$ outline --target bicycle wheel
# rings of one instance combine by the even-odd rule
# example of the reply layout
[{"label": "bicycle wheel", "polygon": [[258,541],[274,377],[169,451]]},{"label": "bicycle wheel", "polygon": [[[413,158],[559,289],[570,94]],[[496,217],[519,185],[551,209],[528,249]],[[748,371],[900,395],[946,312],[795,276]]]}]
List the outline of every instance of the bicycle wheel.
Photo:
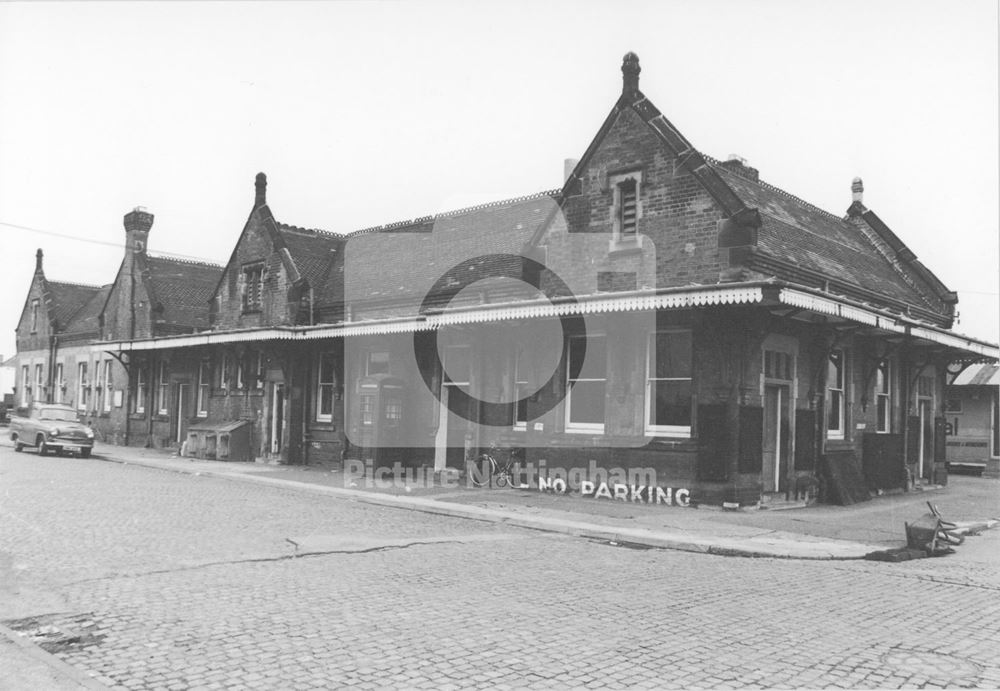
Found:
[{"label": "bicycle wheel", "polygon": [[511,482],[511,478],[509,468],[501,468],[497,467],[493,475],[495,482],[495,487],[502,488],[506,486]]},{"label": "bicycle wheel", "polygon": [[505,482],[506,485],[513,489],[520,488],[521,484],[519,474],[515,472],[514,464],[508,464],[502,471]]},{"label": "bicycle wheel", "polygon": [[477,457],[473,463],[474,467],[469,474],[469,479],[472,484],[477,487],[484,487],[489,485],[490,481],[497,469],[497,464],[493,457],[484,453]]}]

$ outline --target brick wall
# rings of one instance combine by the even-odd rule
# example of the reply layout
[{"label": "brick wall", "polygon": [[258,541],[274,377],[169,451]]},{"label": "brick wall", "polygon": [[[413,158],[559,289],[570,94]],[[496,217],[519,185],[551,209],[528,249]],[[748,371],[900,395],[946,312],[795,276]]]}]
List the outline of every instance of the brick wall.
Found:
[{"label": "brick wall", "polygon": [[[639,272],[639,286],[658,287],[680,286],[692,283],[717,283],[722,266],[718,246],[718,222],[722,217],[721,211],[696,179],[683,170],[641,119],[630,108],[621,112],[582,173],[581,193],[568,199],[565,210],[565,222],[555,224],[543,242],[548,248],[547,263],[576,285],[592,285],[596,292],[599,273],[608,272],[619,277],[615,281],[622,286],[622,272]],[[640,216],[637,222],[637,232],[651,237],[655,246],[655,267],[643,266],[637,255],[609,253],[607,249],[583,262],[570,254],[577,245],[561,243],[558,238],[563,233],[611,233],[613,229],[614,186],[610,180],[615,174],[640,171],[642,178],[639,187]],[[600,287],[609,285],[606,277]]]},{"label": "brick wall", "polygon": [[[228,264],[225,269],[214,304],[215,314],[214,327],[219,329],[251,328],[265,326],[294,324],[297,309],[296,298],[289,295],[291,283],[279,253],[275,251],[271,236],[260,208],[253,212]],[[265,271],[261,311],[244,313],[242,301],[243,266],[264,261]]]}]

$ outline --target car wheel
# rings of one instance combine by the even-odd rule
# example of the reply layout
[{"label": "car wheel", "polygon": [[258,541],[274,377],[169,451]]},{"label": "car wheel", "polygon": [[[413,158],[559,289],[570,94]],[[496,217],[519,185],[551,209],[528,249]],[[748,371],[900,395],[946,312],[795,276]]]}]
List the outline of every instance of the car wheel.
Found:
[{"label": "car wheel", "polygon": [[46,456],[49,452],[49,448],[42,437],[39,437],[36,441],[36,445],[38,449],[38,454],[41,456]]},{"label": "car wheel", "polygon": [[22,452],[24,448],[24,444],[23,444],[19,442],[15,442],[14,447],[15,452]]},{"label": "car wheel", "polygon": [[89,448],[85,448],[81,449],[80,454],[82,458],[89,458],[91,455],[91,449]]}]

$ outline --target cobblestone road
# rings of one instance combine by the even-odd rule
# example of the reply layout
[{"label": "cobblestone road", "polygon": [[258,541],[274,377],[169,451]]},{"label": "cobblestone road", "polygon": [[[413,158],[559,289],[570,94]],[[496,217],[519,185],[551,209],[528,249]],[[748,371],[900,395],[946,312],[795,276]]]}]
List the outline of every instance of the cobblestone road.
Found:
[{"label": "cobblestone road", "polygon": [[[87,460],[19,454],[0,447],[0,620],[111,688],[316,688],[350,684],[362,687],[448,688],[474,685],[509,687],[816,687],[883,688],[1000,686],[1000,577],[991,563],[941,559],[896,564],[728,558],[669,551],[628,549],[496,525],[397,510],[236,482]],[[296,556],[295,542],[310,537],[323,553]]]}]

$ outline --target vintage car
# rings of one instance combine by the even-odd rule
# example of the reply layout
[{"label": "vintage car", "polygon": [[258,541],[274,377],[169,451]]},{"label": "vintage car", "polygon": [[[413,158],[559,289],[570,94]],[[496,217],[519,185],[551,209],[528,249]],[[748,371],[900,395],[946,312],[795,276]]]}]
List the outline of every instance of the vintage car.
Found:
[{"label": "vintage car", "polygon": [[10,437],[14,444],[15,451],[21,452],[25,446],[37,447],[39,455],[47,455],[50,451],[58,453],[67,452],[74,452],[85,458],[90,456],[94,441],[94,434],[92,430],[78,421],[76,411],[68,405],[33,403],[30,407],[16,410],[18,414],[13,416],[10,423]]}]

